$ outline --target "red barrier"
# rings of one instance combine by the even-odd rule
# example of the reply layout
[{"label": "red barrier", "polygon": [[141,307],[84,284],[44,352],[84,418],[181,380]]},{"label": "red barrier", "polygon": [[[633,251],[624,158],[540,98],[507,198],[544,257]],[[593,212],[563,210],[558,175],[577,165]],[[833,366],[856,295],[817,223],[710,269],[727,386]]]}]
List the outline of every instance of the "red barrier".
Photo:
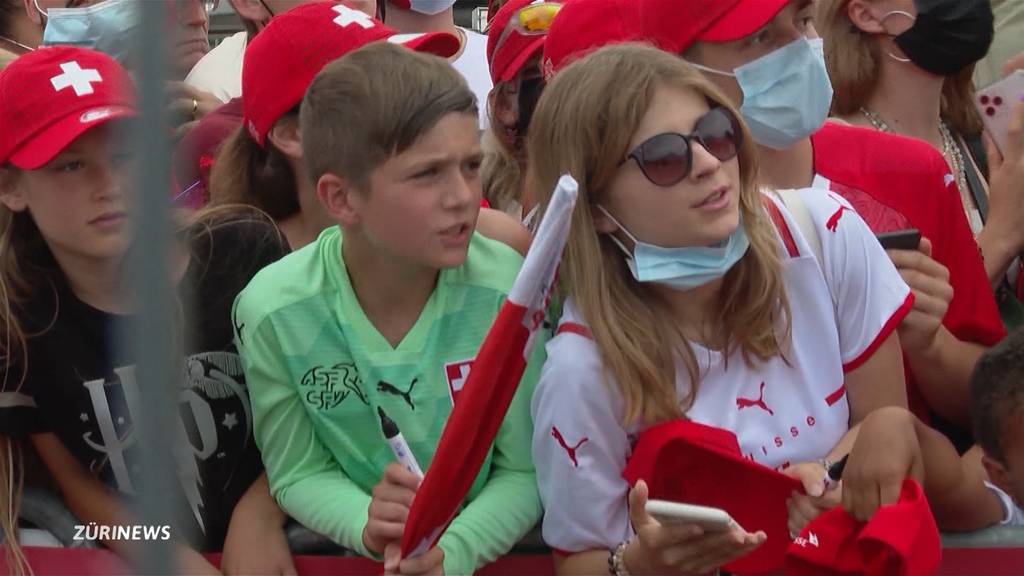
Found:
[{"label": "red barrier", "polygon": [[[103,576],[116,576],[133,574],[128,565],[119,560],[117,556],[107,550],[72,548],[49,548],[25,547],[25,553],[36,576],[60,575]],[[945,548],[943,552],[943,562],[936,576],[1018,576],[1024,573],[1024,548]],[[381,565],[365,558],[326,556],[296,556],[295,561],[299,576],[323,575],[380,576],[382,569]],[[508,555],[478,572],[481,576],[554,576],[550,557],[545,555]],[[0,574],[10,573],[0,553]],[[207,555],[215,564],[219,562],[219,555]]]}]

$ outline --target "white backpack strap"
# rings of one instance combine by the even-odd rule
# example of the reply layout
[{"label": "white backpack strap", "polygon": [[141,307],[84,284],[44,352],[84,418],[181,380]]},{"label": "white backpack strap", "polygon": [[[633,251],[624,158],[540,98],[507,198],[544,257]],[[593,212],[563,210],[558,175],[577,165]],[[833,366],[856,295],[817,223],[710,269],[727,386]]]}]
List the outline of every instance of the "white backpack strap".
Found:
[{"label": "white backpack strap", "polygon": [[824,266],[823,250],[820,238],[809,211],[806,205],[800,196],[799,191],[794,189],[776,190],[775,193],[785,206],[800,230],[817,260],[820,266]]}]

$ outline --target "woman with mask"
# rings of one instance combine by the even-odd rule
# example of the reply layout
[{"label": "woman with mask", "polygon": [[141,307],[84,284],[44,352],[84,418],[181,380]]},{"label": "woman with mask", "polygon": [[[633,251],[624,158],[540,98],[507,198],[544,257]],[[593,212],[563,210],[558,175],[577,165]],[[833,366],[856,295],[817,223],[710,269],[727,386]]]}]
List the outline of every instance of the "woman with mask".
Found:
[{"label": "woman with mask", "polygon": [[[759,191],[755,149],[749,132],[723,93],[678,58],[649,47],[627,45],[604,48],[556,73],[540,100],[528,144],[530,172],[545,204],[560,174],[568,172],[580,182],[579,195],[559,273],[566,305],[532,402],[534,421],[533,453],[545,511],[544,538],[556,551],[556,572],[593,575],[611,567],[612,574],[706,573],[745,555],[765,541],[764,533],[750,534],[738,528],[720,534],[703,534],[692,526],[664,526],[645,514],[646,486],[629,486],[622,475],[637,435],[656,424],[681,417],[732,431],[746,457],[801,479],[808,493],[838,502],[839,489],[825,493],[823,459],[838,459],[850,450],[859,421],[875,408],[906,403],[896,326],[909,311],[914,298],[865,225],[841,197],[814,189],[798,190],[823,249],[820,261],[809,248],[808,240],[780,201]],[[790,529],[796,533],[800,521],[790,513]]]},{"label": "woman with mask", "polygon": [[993,37],[993,16],[988,0],[943,0],[921,3],[910,0],[829,0],[821,4],[821,22],[826,38],[826,54],[830,75],[836,88],[834,113],[849,123],[885,132],[893,132],[924,140],[943,155],[960,194],[961,203],[983,256],[988,277],[999,293],[1000,307],[1009,328],[1024,321],[1020,309],[1005,280],[1014,282],[1020,270],[1014,259],[1024,248],[1024,183],[1019,176],[1021,159],[993,157],[990,176],[986,182],[986,157],[980,143],[981,121],[973,103],[972,75],[975,62],[985,55]]},{"label": "woman with mask", "polygon": [[[713,0],[590,0],[564,5],[547,35],[543,68],[553,72],[592,47],[634,38],[647,41],[696,65],[737,107],[749,125],[761,160],[760,181],[777,189],[812,186],[845,199],[862,216],[874,234],[917,227],[924,238],[918,251],[891,250],[888,254],[915,293],[914,308],[899,325],[900,341],[905,357],[910,408],[927,423],[935,413],[968,429],[969,376],[982,351],[1005,335],[982,263],[972,239],[954,187],[947,187],[943,177],[949,172],[939,154],[921,141],[825,121],[832,93],[818,37],[812,25],[813,3],[808,0],[741,0],[730,4]],[[832,217],[842,218],[839,208]]]},{"label": "woman with mask", "polygon": [[493,208],[509,213],[530,228],[536,216],[534,200],[528,197],[524,188],[525,158],[525,144],[529,123],[543,87],[539,63],[547,30],[561,6],[561,2],[535,2],[531,0],[512,0],[500,8],[491,20],[488,32],[488,58],[494,87],[488,96],[489,129],[485,136],[486,154],[482,172],[484,196]]}]

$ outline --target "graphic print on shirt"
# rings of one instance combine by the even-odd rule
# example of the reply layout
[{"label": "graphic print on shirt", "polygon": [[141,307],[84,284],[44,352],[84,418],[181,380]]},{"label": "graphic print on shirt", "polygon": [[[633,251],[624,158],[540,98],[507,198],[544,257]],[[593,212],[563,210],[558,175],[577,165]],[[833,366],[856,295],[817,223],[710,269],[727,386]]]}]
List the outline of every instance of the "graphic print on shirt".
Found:
[{"label": "graphic print on shirt", "polygon": [[458,396],[469,376],[475,359],[471,359],[449,363],[444,366],[446,383],[448,383],[450,395],[454,406]]},{"label": "graphic print on shirt", "polygon": [[329,367],[318,365],[311,368],[303,375],[299,383],[304,401],[313,408],[319,411],[327,411],[336,407],[353,395],[364,404],[370,406],[366,396],[362,389],[362,383],[356,366],[352,363],[339,363]]},{"label": "graphic print on shirt", "polygon": [[551,432],[552,436],[565,451],[572,462],[574,468],[578,468],[577,452],[583,444],[589,441],[589,437],[584,437],[578,441],[575,445],[571,446],[567,443],[562,434],[557,427],[553,426]]},{"label": "graphic print on shirt", "polygon": [[759,394],[757,398],[746,398],[737,396],[736,400],[737,410],[741,411],[746,408],[755,407],[759,408],[770,415],[774,416],[774,412],[768,405],[765,400],[765,388],[766,384],[763,380],[760,384]]},{"label": "graphic print on shirt", "polygon": [[837,231],[838,224],[841,219],[844,212],[848,211],[853,212],[853,209],[846,205],[834,194],[830,192],[829,195],[839,206],[838,210],[830,216],[826,223],[826,228],[830,231],[834,233]]},{"label": "graphic print on shirt", "polygon": [[394,385],[382,380],[377,383],[377,390],[380,392],[401,397],[410,407],[415,412],[415,406],[411,398],[412,391],[418,382],[418,378],[414,378],[408,387],[407,391],[403,391]]},{"label": "graphic print on shirt", "polygon": [[[231,474],[226,474],[225,486],[205,486],[200,471],[203,463],[212,458],[223,460],[230,469],[238,463],[228,458],[238,459],[248,445],[252,427],[252,417],[240,359],[237,354],[220,351],[196,354],[185,359],[178,400],[178,417],[174,422],[174,455],[178,480],[199,529],[206,534],[204,495],[218,496],[231,480]],[[82,413],[80,419],[85,423],[92,421],[95,429],[82,433],[83,441],[98,454],[89,467],[100,479],[112,475],[118,491],[134,495],[140,469],[137,463],[138,454],[129,450],[138,443],[134,424],[141,413],[136,367],[132,365],[114,369],[115,378],[111,382],[103,378],[82,382],[89,394],[92,414]]]}]

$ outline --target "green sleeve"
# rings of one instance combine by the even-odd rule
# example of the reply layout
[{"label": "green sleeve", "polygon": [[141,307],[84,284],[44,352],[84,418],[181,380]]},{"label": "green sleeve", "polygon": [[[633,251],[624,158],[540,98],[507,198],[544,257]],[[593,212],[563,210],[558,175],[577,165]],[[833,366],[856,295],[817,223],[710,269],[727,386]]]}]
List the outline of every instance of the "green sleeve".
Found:
[{"label": "green sleeve", "polygon": [[318,436],[285,365],[283,352],[269,320],[265,319],[256,329],[245,335],[245,343],[237,342],[242,359],[252,406],[255,438],[262,455],[272,494],[284,511],[303,525],[364,556],[374,557],[363,544],[362,533],[368,517],[368,508],[371,498],[348,477]]},{"label": "green sleeve", "polygon": [[531,453],[532,425],[530,411],[530,402],[545,356],[546,331],[542,331],[538,337],[531,359],[495,440],[491,476],[476,498],[466,506],[453,521],[439,541],[439,545],[445,552],[444,569],[446,576],[467,575],[504,554],[538,523],[542,511]]}]

